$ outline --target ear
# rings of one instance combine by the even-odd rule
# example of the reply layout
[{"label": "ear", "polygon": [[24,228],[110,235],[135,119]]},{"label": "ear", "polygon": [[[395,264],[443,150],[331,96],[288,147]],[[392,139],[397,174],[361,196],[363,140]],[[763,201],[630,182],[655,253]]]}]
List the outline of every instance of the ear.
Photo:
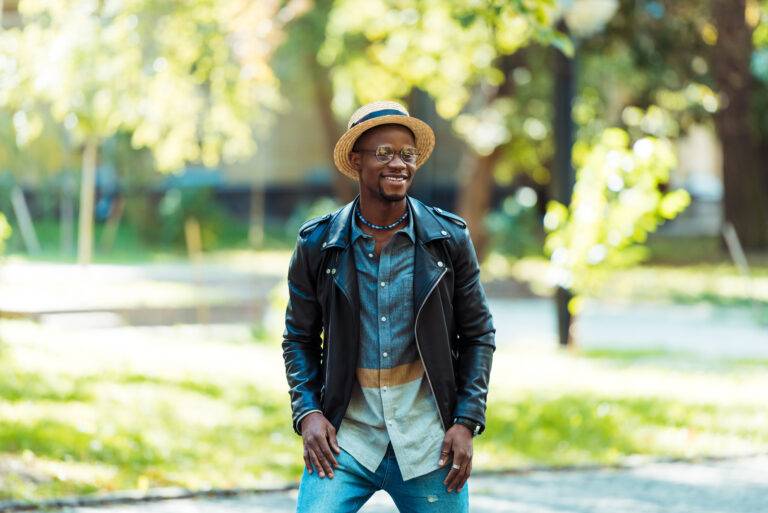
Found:
[{"label": "ear", "polygon": [[349,155],[349,160],[353,167],[359,172],[360,172],[362,168],[361,165],[361,154],[357,152],[350,152]]}]

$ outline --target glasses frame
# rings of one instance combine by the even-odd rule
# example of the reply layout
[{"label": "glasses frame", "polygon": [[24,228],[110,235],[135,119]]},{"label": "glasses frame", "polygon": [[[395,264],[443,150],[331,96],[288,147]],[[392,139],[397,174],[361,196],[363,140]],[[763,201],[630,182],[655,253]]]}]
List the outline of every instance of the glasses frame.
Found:
[{"label": "glasses frame", "polygon": [[[374,149],[353,149],[353,152],[364,153],[372,153],[378,162],[385,164],[387,164],[393,160],[395,155],[399,153],[401,160],[405,163],[411,165],[415,165],[419,157],[419,152],[414,146],[405,146],[401,148],[399,152],[397,152],[389,145],[381,145]],[[379,155],[378,151],[382,148],[390,148],[392,151],[388,158],[386,155]],[[406,155],[413,158],[411,160],[406,159]],[[402,153],[406,150],[410,150],[408,154]]]}]

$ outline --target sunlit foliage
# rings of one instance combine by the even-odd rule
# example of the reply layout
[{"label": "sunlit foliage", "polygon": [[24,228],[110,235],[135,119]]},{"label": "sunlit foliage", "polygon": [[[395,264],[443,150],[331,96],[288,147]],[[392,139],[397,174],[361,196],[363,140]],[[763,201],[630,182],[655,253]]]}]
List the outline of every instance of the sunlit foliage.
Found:
[{"label": "sunlit foliage", "polygon": [[348,111],[358,102],[362,103],[383,98],[403,98],[416,86],[434,98],[438,112],[446,118],[454,118],[471,99],[473,87],[480,83],[497,85],[507,79],[498,67],[498,57],[512,54],[533,40],[569,48],[570,41],[552,28],[557,4],[554,0],[531,0],[476,2],[397,0],[341,0],[336,3],[329,20],[326,41],[321,54],[324,63],[333,67],[337,111]]},{"label": "sunlit foliage", "polygon": [[669,140],[648,136],[632,140],[624,129],[610,128],[605,130],[593,146],[582,145],[576,156],[578,166],[577,179],[570,206],[553,201],[549,203],[544,221],[545,229],[549,232],[545,247],[551,259],[554,283],[575,292],[577,299],[570,307],[577,309],[579,296],[594,290],[604,273],[594,272],[635,263],[643,257],[642,244],[659,224],[678,215],[690,202],[689,194],[682,189],[664,193],[661,188],[668,184],[670,171],[676,163],[673,147]]},{"label": "sunlit foliage", "polygon": [[0,213],[0,256],[4,252],[5,246],[5,242],[11,235],[11,228],[6,219],[4,214]]},{"label": "sunlit foliage", "polygon": [[16,140],[23,144],[41,133],[43,125],[42,112],[50,112],[55,121],[63,125],[78,143],[88,138],[103,139],[121,130],[131,132],[133,146],[151,148],[159,170],[176,170],[186,162],[199,161],[212,166],[221,158],[229,161],[249,156],[254,150],[254,127],[267,123],[271,111],[279,105],[278,84],[267,62],[280,39],[282,24],[295,13],[276,0],[249,2],[244,0],[167,2],[152,0],[129,0],[106,2],[67,0],[56,2],[24,0],[19,3],[22,27],[2,32],[0,44],[0,105],[14,110],[14,118],[25,122],[16,124]]}]

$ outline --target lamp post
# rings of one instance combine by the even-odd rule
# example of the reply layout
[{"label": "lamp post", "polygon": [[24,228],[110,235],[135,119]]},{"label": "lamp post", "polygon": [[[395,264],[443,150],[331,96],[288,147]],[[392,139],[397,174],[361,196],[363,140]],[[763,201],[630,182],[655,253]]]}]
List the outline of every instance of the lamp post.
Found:
[{"label": "lamp post", "polygon": [[[555,145],[553,169],[550,187],[552,197],[564,205],[569,205],[575,182],[575,175],[572,162],[572,153],[574,137],[574,125],[572,115],[572,109],[576,86],[578,41],[599,32],[613,16],[618,8],[618,0],[559,0],[560,18],[558,29],[562,32],[571,36],[575,43],[572,57],[555,48],[554,71],[554,88],[553,95],[554,117],[553,122]],[[571,347],[573,343],[571,331],[572,316],[567,306],[574,296],[569,289],[558,285],[555,292],[555,301],[557,316],[558,340],[561,347]]]}]

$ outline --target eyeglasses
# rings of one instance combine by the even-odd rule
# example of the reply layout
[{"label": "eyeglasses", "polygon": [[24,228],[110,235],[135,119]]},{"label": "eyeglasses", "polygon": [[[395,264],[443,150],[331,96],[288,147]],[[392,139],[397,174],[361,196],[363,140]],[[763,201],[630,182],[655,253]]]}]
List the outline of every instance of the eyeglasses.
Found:
[{"label": "eyeglasses", "polygon": [[[393,147],[386,145],[382,145],[374,149],[363,149],[353,150],[354,152],[369,153],[373,153],[377,160],[382,163],[388,163],[393,159],[396,152]],[[409,164],[413,164],[417,161],[419,154],[415,147],[405,146],[399,152],[400,157],[403,162]]]}]

